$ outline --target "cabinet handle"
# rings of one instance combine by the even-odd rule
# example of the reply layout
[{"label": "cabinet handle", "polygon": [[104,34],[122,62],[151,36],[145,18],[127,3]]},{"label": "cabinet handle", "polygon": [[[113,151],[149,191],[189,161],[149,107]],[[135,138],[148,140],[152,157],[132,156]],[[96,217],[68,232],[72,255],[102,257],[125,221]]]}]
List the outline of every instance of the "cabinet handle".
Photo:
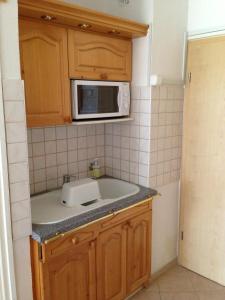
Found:
[{"label": "cabinet handle", "polygon": [[102,79],[106,80],[108,77],[107,73],[103,73],[100,75],[101,79]]},{"label": "cabinet handle", "polygon": [[129,222],[128,220],[127,225],[130,229],[133,229],[133,227],[130,220]]},{"label": "cabinet handle", "polygon": [[76,237],[72,239],[72,244],[75,245],[79,242],[79,239]]},{"label": "cabinet handle", "polygon": [[95,242],[93,240],[90,244],[91,248],[94,248],[95,246]]}]

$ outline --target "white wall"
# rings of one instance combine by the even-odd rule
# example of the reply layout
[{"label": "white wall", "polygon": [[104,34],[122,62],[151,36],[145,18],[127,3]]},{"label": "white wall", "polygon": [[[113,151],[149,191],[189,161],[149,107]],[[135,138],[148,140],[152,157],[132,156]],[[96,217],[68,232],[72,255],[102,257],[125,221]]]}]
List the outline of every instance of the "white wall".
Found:
[{"label": "white wall", "polygon": [[219,28],[225,28],[225,1],[223,0],[189,0],[188,15],[188,30],[189,32],[198,31],[202,31]]},{"label": "white wall", "polygon": [[148,35],[148,36],[136,39],[133,40],[133,49],[132,70],[132,83],[135,85],[144,86],[148,86],[150,81],[150,70],[151,56],[150,52],[151,46],[151,42],[150,31]]},{"label": "white wall", "polygon": [[119,0],[65,0],[68,2],[77,4],[89,8],[104,12],[109,14],[134,20],[145,23],[149,23],[149,17],[151,14],[151,4],[152,0],[131,0],[129,5],[127,5],[121,4]]},{"label": "white wall", "polygon": [[152,251],[152,272],[153,274],[161,269],[166,265],[172,261],[177,258],[178,229],[179,219],[179,182],[174,182],[157,189],[162,196],[156,198],[153,202],[153,216]]},{"label": "white wall", "polygon": [[153,26],[152,49],[152,56],[151,73],[156,74],[160,76],[164,79],[173,81],[182,80],[183,68],[184,35],[186,31],[187,22],[187,18],[188,0],[155,0],[153,7]]},{"label": "white wall", "polygon": [[10,0],[6,2],[0,3],[0,58],[2,73],[2,78],[8,78],[15,79],[20,78],[20,72],[19,53],[18,30],[18,19],[17,0]]}]

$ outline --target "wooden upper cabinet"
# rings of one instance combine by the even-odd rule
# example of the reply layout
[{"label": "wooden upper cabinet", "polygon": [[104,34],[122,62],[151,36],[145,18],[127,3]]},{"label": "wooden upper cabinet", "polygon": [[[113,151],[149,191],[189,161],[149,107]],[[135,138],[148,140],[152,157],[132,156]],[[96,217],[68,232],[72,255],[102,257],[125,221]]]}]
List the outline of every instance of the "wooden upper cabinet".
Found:
[{"label": "wooden upper cabinet", "polygon": [[63,28],[53,26],[38,22],[24,20],[20,20],[20,44],[21,66],[22,77],[23,77],[25,84],[25,93],[27,120],[28,127],[55,125],[67,123],[71,122],[71,111],[70,88],[70,84],[68,72],[68,59],[67,36],[67,30]]},{"label": "wooden upper cabinet", "polygon": [[97,246],[97,262],[98,286],[97,299],[106,300],[118,300],[125,299],[126,293],[126,230],[123,225],[118,225],[100,234]]},{"label": "wooden upper cabinet", "polygon": [[68,30],[69,66],[70,78],[79,78],[98,80],[131,81],[131,59],[132,45],[131,40],[126,40],[115,38],[105,36],[107,35],[102,35],[72,30]]},{"label": "wooden upper cabinet", "polygon": [[151,227],[151,213],[147,212],[136,217],[132,219],[128,222],[129,226],[128,233],[127,258],[127,290],[129,294],[130,294],[136,290],[142,285],[146,283],[150,277],[150,260],[151,254],[150,249]]},{"label": "wooden upper cabinet", "polygon": [[43,290],[44,294],[41,300],[72,300],[76,299],[83,300],[96,300],[96,276],[95,249],[96,245],[94,241],[92,241],[81,246],[75,247],[74,250],[69,251],[60,256],[58,256],[43,265],[43,270],[44,286]]}]

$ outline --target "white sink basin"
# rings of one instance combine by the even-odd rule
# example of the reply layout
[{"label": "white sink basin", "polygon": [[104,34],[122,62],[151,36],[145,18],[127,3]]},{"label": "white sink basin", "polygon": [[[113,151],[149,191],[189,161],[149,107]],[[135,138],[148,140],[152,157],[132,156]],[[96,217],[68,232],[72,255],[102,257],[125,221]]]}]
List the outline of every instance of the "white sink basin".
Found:
[{"label": "white sink basin", "polygon": [[76,182],[64,185],[63,193],[62,190],[54,191],[40,195],[35,196],[31,198],[32,222],[34,224],[52,224],[60,222],[81,214],[130,196],[137,194],[141,190],[138,186],[121,180],[106,178],[95,180],[86,179]]}]

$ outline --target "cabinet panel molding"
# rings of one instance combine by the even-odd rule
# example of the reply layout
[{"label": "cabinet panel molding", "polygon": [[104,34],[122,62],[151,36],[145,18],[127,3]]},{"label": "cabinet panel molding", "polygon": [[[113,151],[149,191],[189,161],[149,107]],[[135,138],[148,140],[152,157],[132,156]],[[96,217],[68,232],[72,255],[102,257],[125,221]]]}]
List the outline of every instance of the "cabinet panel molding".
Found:
[{"label": "cabinet panel molding", "polygon": [[128,241],[127,264],[127,289],[129,293],[133,292],[139,287],[143,284],[147,282],[150,276],[150,260],[151,254],[150,250],[151,222],[151,216],[150,211],[146,213],[132,219],[128,223]]},{"label": "cabinet panel molding", "polygon": [[116,300],[124,299],[126,294],[126,235],[126,230],[121,224],[100,234],[98,241],[97,258],[98,289],[97,293],[98,295],[98,299],[107,300],[107,299]]},{"label": "cabinet panel molding", "polygon": [[62,255],[53,259],[49,262],[43,265],[43,276],[45,284],[44,283],[45,289],[44,300],[72,300],[76,299],[83,300],[96,300],[96,284],[95,251],[96,243],[93,241],[78,247],[72,251],[66,252]]},{"label": "cabinet panel molding", "polygon": [[68,65],[67,32],[64,28],[59,28],[50,25],[46,25],[36,22],[20,20],[20,43],[21,69],[22,77],[25,83],[25,96],[27,119],[28,127],[54,125],[67,123],[71,121],[71,114],[70,85],[68,73]]},{"label": "cabinet panel molding", "polygon": [[69,30],[68,34],[69,56],[69,69],[71,78],[79,78],[101,80],[131,81],[131,41],[118,39],[104,36],[71,30]]}]

